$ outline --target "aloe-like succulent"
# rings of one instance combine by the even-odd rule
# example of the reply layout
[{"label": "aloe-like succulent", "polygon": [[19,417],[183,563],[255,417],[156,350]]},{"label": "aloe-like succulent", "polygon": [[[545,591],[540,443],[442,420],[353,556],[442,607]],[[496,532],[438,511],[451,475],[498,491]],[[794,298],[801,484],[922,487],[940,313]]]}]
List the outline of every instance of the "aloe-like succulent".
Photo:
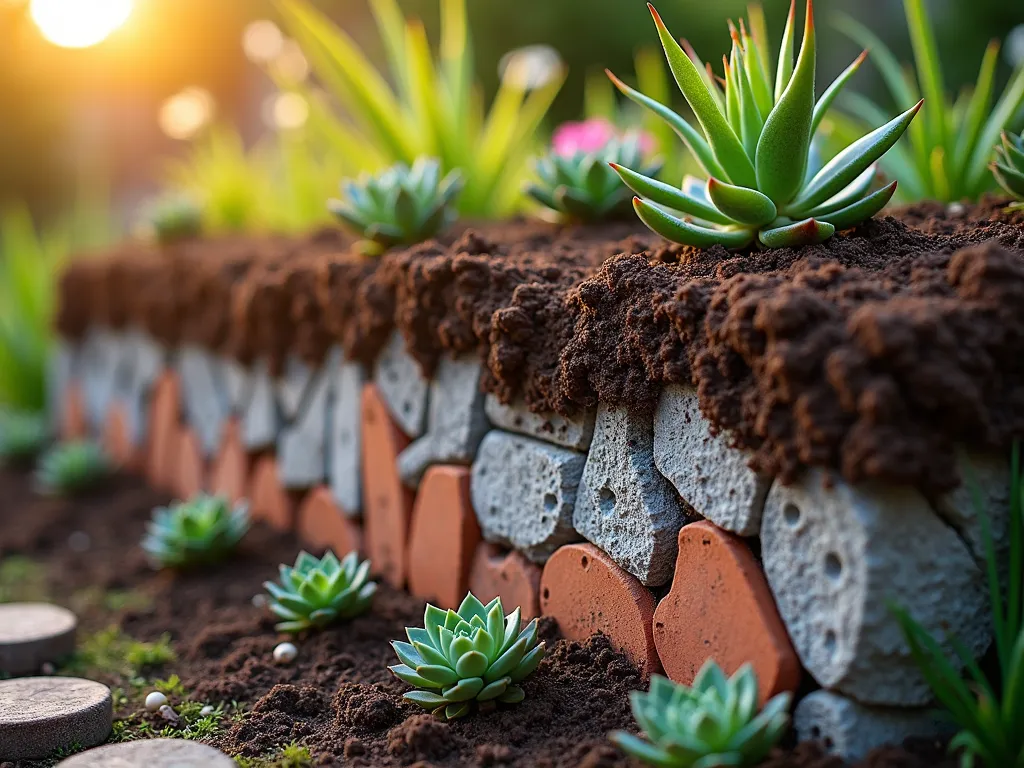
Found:
[{"label": "aloe-like succulent", "polygon": [[242,502],[234,506],[224,497],[200,494],[191,500],[155,509],[141,545],[155,567],[180,568],[219,561],[233,551],[249,529],[248,505]]},{"label": "aloe-like succulent", "polygon": [[609,738],[623,751],[649,764],[666,768],[714,768],[725,766],[740,768],[760,763],[786,731],[789,721],[788,711],[791,696],[788,692],[776,695],[758,712],[758,683],[751,664],[744,664],[731,678],[727,678],[717,663],[709,659],[700,670],[692,687],[677,684],[659,675],[652,675],[649,692],[634,691],[631,695],[631,705],[636,720],[647,736],[647,740],[624,731],[614,731]]},{"label": "aloe-like succulent", "polygon": [[176,194],[159,198],[148,205],[145,212],[145,223],[155,239],[162,245],[200,236],[203,226],[203,209],[190,195]]},{"label": "aloe-like succulent", "polygon": [[592,222],[631,216],[631,195],[609,165],[613,163],[623,166],[637,168],[646,176],[656,176],[664,164],[657,159],[646,162],[641,133],[632,132],[620,137],[612,137],[599,149],[592,151],[577,150],[567,154],[554,149],[535,161],[534,169],[539,181],[526,184],[524,190],[529,197],[557,214],[565,221]]},{"label": "aloe-like succulent", "polygon": [[100,444],[90,441],[72,441],[59,444],[44,453],[40,459],[36,472],[36,484],[41,493],[56,495],[72,495],[93,488],[112,473],[113,465],[108,455]]},{"label": "aloe-like succulent", "polygon": [[49,440],[49,426],[44,414],[12,409],[0,409],[0,463],[5,461],[22,462],[33,458],[41,452]]},{"label": "aloe-like succulent", "polygon": [[357,552],[351,552],[340,560],[330,550],[320,559],[304,551],[298,555],[294,567],[280,565],[280,584],[268,581],[263,584],[271,596],[270,608],[276,616],[284,620],[276,625],[277,631],[295,633],[309,629],[326,627],[340,621],[351,619],[362,614],[369,608],[377,587],[376,583],[368,579],[370,560],[360,561]]},{"label": "aloe-like succulent", "polygon": [[329,201],[328,207],[347,227],[366,239],[360,245],[367,254],[378,254],[394,246],[415,244],[431,238],[456,220],[457,213],[454,203],[462,189],[461,173],[456,170],[442,178],[439,160],[422,157],[414,162],[411,168],[402,162],[374,175],[364,174],[357,180],[346,180],[340,185],[345,199]]},{"label": "aloe-like succulent", "polygon": [[1003,131],[1001,144],[996,148],[996,159],[990,166],[997,183],[1018,202],[1009,207],[1015,210],[1024,210],[1024,135],[1014,135]]},{"label": "aloe-like succulent", "polygon": [[431,711],[440,718],[449,720],[468,715],[474,703],[495,702],[517,705],[526,695],[518,684],[536,669],[545,654],[545,644],[538,641],[538,627],[536,618],[521,630],[521,609],[517,607],[510,615],[504,616],[500,598],[495,598],[485,605],[470,592],[457,610],[445,611],[428,603],[425,611],[423,628],[406,628],[409,642],[393,641],[392,645],[402,664],[389,667],[395,676],[418,689],[405,694],[405,699]]},{"label": "aloe-like succulent", "polygon": [[808,0],[803,42],[795,66],[793,62],[795,11],[794,0],[785,30],[774,83],[763,39],[757,39],[744,28],[732,29],[733,47],[721,81],[706,70],[691,50],[688,54],[670,33],[653,6],[649,6],[673,74],[704,133],[698,131],[675,112],[610,76],[623,93],[668,121],[709,176],[703,190],[688,182],[681,190],[620,165],[612,166],[635,193],[634,206],[644,224],[669,240],[698,247],[743,248],[756,241],[771,248],[824,242],[837,231],[856,225],[879,212],[895,193],[896,181],[872,192],[876,161],[897,143],[919,110],[921,103],[845,148],[813,174],[811,141],[834,99],[860,66],[863,56],[846,68],[815,103],[816,43],[812,0]]}]

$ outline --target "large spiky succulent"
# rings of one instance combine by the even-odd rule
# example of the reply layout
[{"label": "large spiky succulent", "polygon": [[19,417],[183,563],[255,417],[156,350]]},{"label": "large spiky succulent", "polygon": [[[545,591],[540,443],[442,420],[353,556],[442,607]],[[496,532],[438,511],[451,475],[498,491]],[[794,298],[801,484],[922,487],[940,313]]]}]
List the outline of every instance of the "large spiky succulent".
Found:
[{"label": "large spiky succulent", "polygon": [[625,752],[647,763],[665,768],[716,768],[723,766],[741,768],[759,763],[784,734],[789,722],[788,711],[791,695],[785,692],[774,697],[758,713],[758,686],[755,673],[749,664],[743,665],[731,678],[727,678],[716,662],[709,659],[698,673],[692,687],[676,684],[659,675],[652,675],[649,693],[634,691],[631,695],[631,705],[636,720],[647,736],[646,740],[624,731],[614,731],[609,738]]},{"label": "large spiky succulent", "polygon": [[103,447],[97,443],[89,441],[71,441],[54,446],[41,457],[36,472],[36,485],[40,492],[53,495],[73,495],[93,488],[110,475],[113,470],[112,462]]},{"label": "large spiky succulent", "polygon": [[1001,145],[996,148],[996,159],[991,165],[991,169],[999,185],[1018,202],[1010,207],[1015,210],[1024,210],[1024,135],[1013,135],[1007,132],[1003,132]]},{"label": "large spiky succulent", "polygon": [[0,409],[0,464],[6,461],[15,462],[22,462],[32,459],[42,451],[50,437],[48,423],[44,414],[18,410]]},{"label": "large spiky succulent", "polygon": [[441,178],[440,162],[436,159],[421,157],[410,167],[401,162],[375,175],[364,174],[357,180],[346,180],[340,185],[345,199],[328,201],[329,209],[348,227],[366,239],[360,245],[368,254],[378,254],[396,245],[411,245],[425,240],[439,233],[458,217],[454,203],[462,188],[461,173],[456,170]]},{"label": "large spiky succulent", "polygon": [[370,560],[360,561],[356,552],[350,552],[340,561],[330,550],[320,559],[304,551],[298,555],[294,567],[280,565],[280,584],[268,581],[263,584],[271,596],[270,609],[283,620],[275,626],[278,631],[296,633],[309,629],[326,627],[337,622],[353,618],[365,612],[369,607],[378,585],[368,579]]},{"label": "large spiky succulent", "polygon": [[200,494],[191,500],[155,509],[141,545],[155,567],[179,568],[216,562],[224,558],[233,551],[249,529],[248,504],[241,503],[233,507],[225,497]]},{"label": "large spiky succulent", "polygon": [[632,89],[609,73],[621,92],[669,122],[709,176],[704,189],[679,189],[622,166],[613,166],[636,195],[634,207],[646,226],[670,240],[699,247],[719,246],[742,248],[756,241],[768,247],[794,246],[825,241],[836,231],[853,226],[879,212],[895,194],[896,182],[872,192],[875,162],[898,141],[920,108],[920,104],[848,146],[818,171],[813,170],[811,141],[833,100],[860,65],[862,57],[845,70],[815,102],[816,43],[812,0],[808,0],[804,36],[797,62],[793,64],[795,1],[784,34],[774,86],[763,39],[757,39],[744,28],[733,30],[733,51],[725,65],[724,88],[700,63],[693,52],[686,53],[666,27],[654,7],[650,6],[673,75],[702,128],[703,135],[670,109]]},{"label": "large spiky succulent", "polygon": [[400,679],[418,689],[405,694],[405,699],[433,712],[438,717],[449,720],[468,715],[474,703],[495,702],[514,704],[521,702],[526,694],[518,684],[535,670],[544,656],[546,646],[537,639],[538,626],[536,618],[521,630],[521,608],[504,617],[500,597],[484,605],[470,592],[456,611],[446,611],[428,604],[424,616],[424,628],[406,628],[409,642],[393,641],[392,645],[402,663],[388,668]]}]

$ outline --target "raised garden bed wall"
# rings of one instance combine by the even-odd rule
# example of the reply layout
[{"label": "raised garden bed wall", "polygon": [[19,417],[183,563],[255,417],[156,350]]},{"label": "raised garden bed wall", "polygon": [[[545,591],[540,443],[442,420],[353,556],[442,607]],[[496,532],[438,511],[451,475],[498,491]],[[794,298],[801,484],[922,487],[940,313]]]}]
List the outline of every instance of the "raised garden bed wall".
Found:
[{"label": "raised garden bed wall", "polygon": [[887,604],[896,600],[939,637],[951,631],[980,657],[990,643],[979,518],[961,481],[966,460],[980,483],[999,543],[1006,542],[1009,443],[1024,432],[1024,227],[995,201],[971,209],[921,206],[869,223],[820,247],[736,254],[671,247],[633,226],[563,230],[526,222],[483,226],[372,261],[354,255],[341,235],[189,242],[165,248],[136,245],[71,266],[63,279],[52,397],[54,426],[64,434],[101,437],[118,461],[183,497],[203,489],[249,500],[255,517],[297,531],[310,547],[361,548],[386,581],[449,608],[468,590],[554,617],[569,638],[603,632],[642,669],[688,683],[709,656],[730,672],[750,660],[765,698],[785,689],[799,694],[794,719],[800,738],[820,739],[850,759],[881,743],[942,730]]}]

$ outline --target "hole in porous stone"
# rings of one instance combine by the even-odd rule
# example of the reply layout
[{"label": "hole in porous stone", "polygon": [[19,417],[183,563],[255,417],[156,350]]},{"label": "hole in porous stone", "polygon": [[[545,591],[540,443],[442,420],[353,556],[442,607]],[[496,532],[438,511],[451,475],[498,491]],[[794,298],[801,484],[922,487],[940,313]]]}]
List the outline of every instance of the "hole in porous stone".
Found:
[{"label": "hole in porous stone", "polygon": [[830,737],[826,736],[822,741],[825,748],[828,752],[833,752],[835,745],[833,739]]},{"label": "hole in porous stone", "polygon": [[545,587],[542,591],[542,597],[545,601],[549,599],[550,597],[550,593],[549,589]]},{"label": "hole in porous stone", "polygon": [[498,507],[492,504],[489,508],[489,514],[492,516],[496,516],[498,515],[500,511]]},{"label": "hole in porous stone", "polygon": [[614,491],[610,487],[606,486],[599,491],[599,506],[602,513],[609,516],[615,512],[616,498]]},{"label": "hole in porous stone", "polygon": [[810,735],[812,740],[819,740],[822,734],[821,730],[819,726],[816,725],[811,727],[810,731]]},{"label": "hole in porous stone", "polygon": [[800,521],[801,513],[798,507],[791,503],[786,503],[783,508],[783,515],[785,520],[789,525],[794,526]]},{"label": "hole in porous stone", "polygon": [[829,552],[825,558],[825,572],[828,577],[834,581],[838,580],[840,578],[842,571],[842,564],[838,555],[833,552]]},{"label": "hole in porous stone", "polygon": [[581,564],[584,569],[587,569],[589,566],[589,558],[585,555],[581,557]]},{"label": "hole in porous stone", "polygon": [[408,415],[412,410],[412,404],[408,401],[404,401],[401,407],[404,414]]},{"label": "hole in porous stone", "polygon": [[552,493],[546,493],[544,496],[544,507],[546,512],[553,512],[556,508],[558,503],[557,496]]},{"label": "hole in porous stone", "polygon": [[837,648],[837,638],[836,634],[832,629],[825,632],[824,643],[825,649],[831,658],[835,655]]}]

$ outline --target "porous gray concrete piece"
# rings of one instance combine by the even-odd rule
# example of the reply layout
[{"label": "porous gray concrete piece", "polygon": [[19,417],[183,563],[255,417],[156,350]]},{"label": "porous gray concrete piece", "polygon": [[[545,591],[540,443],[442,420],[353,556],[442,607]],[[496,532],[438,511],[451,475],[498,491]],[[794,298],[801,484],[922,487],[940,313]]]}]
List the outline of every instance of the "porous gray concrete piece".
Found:
[{"label": "porous gray concrete piece", "polygon": [[72,756],[58,764],[58,768],[237,768],[237,764],[229,757],[213,747],[193,741],[181,739],[144,739],[99,747]]},{"label": "porous gray concrete piece", "polygon": [[516,549],[534,562],[543,563],[557,548],[580,538],[573,526],[573,515],[580,481],[586,461],[586,455],[531,438],[493,429],[483,439],[471,473],[471,498],[484,539]]},{"label": "porous gray concrete piece", "polygon": [[126,334],[132,361],[127,383],[120,397],[125,405],[127,411],[129,438],[134,446],[139,447],[144,445],[148,432],[148,420],[150,399],[155,383],[167,365],[168,356],[166,350],[149,336],[141,331],[133,330]]},{"label": "porous gray concrete piece", "polygon": [[653,420],[650,412],[634,412],[601,404],[597,413],[594,435],[577,496],[573,519],[576,530],[584,537],[603,550],[619,565],[648,586],[663,585],[671,579],[677,552],[677,532],[687,520],[678,496],[669,482],[655,467],[653,451]]},{"label": "porous gray concrete piece", "polygon": [[481,365],[477,357],[454,359],[445,358],[439,363],[435,377],[430,386],[428,427],[424,435],[413,442],[399,455],[397,465],[401,479],[407,486],[415,488],[429,466],[433,464],[467,464],[471,462],[481,441],[488,430],[488,421],[484,411],[484,395],[480,389]]},{"label": "porous gray concrete piece", "polygon": [[928,703],[932,695],[913,660],[890,607],[893,603],[906,609],[952,655],[947,633],[957,636],[970,651],[979,657],[990,644],[990,621],[981,571],[959,536],[934,513],[923,496],[913,488],[876,485],[852,486],[833,475],[814,468],[790,487],[776,481],[766,500],[761,532],[763,566],[780,614],[805,667],[822,686],[841,692],[867,704],[914,706]]},{"label": "porous gray concrete piece", "polygon": [[694,510],[719,527],[742,536],[754,536],[759,532],[764,501],[771,486],[771,479],[757,474],[749,468],[747,455],[731,447],[725,435],[711,435],[709,423],[700,411],[696,390],[691,387],[669,386],[662,391],[654,418],[654,457],[657,468],[675,487],[679,494]]},{"label": "porous gray concrete piece", "polygon": [[410,438],[416,438],[422,435],[426,426],[427,405],[429,382],[423,375],[418,364],[405,350],[405,343],[400,333],[395,331],[380,354],[375,366],[373,380],[389,412],[402,431]]},{"label": "porous gray concrete piece", "polygon": [[494,394],[488,394],[485,399],[485,412],[492,424],[508,431],[529,436],[547,442],[574,450],[586,452],[590,446],[593,435],[596,409],[588,409],[574,418],[565,417],[553,412],[533,413],[522,403],[502,404]]},{"label": "porous gray concrete piece", "polygon": [[315,373],[308,387],[308,396],[301,405],[292,423],[281,431],[278,441],[278,464],[280,481],[286,489],[304,489],[322,483],[327,475],[328,402],[330,393],[330,380],[325,369],[321,369]]},{"label": "porous gray concrete piece", "polygon": [[299,358],[291,355],[286,358],[284,372],[275,382],[276,390],[282,414],[286,422],[290,422],[296,418],[305,400],[309,395],[309,389],[317,371]]},{"label": "porous gray concrete piece", "polygon": [[82,387],[87,423],[91,431],[97,436],[101,434],[104,426],[109,408],[121,383],[128,346],[121,335],[104,328],[93,328],[87,335],[82,346],[79,380]]},{"label": "porous gray concrete piece", "polygon": [[112,695],[105,685],[91,681],[67,677],[47,676],[22,678],[0,681],[0,756],[5,760],[40,759],[50,757],[58,750],[73,746],[90,747],[104,742],[112,729]]},{"label": "porous gray concrete piece", "polygon": [[54,343],[50,353],[47,376],[47,411],[51,431],[54,435],[59,434],[65,415],[64,411],[65,397],[68,387],[76,378],[77,374],[79,350],[77,345],[69,340],[57,339]]},{"label": "porous gray concrete piece", "polygon": [[254,377],[251,371],[239,361],[225,357],[220,360],[229,408],[234,415],[240,415],[244,413],[251,397],[254,384]]},{"label": "porous gray concrete piece", "polygon": [[947,735],[951,732],[950,723],[942,720],[935,708],[869,707],[832,691],[818,690],[803,698],[796,706],[793,719],[794,728],[800,741],[818,741],[830,752],[849,762],[858,762],[871,750],[884,745],[899,745],[908,737],[932,738]]},{"label": "porous gray concrete piece", "polygon": [[362,365],[346,360],[340,350],[332,352],[329,374],[332,379],[332,394],[330,410],[328,442],[328,467],[329,483],[333,499],[346,514],[357,518],[362,512],[361,431],[361,405],[362,391],[366,381],[366,371]]},{"label": "porous gray concrete piece", "polygon": [[0,673],[12,676],[38,673],[43,663],[56,661],[74,652],[77,620],[73,613],[62,607],[43,603],[9,603],[0,605]]},{"label": "porous gray concrete piece", "polygon": [[250,398],[242,418],[242,438],[245,448],[249,451],[259,451],[275,446],[281,426],[281,421],[273,381],[269,374],[267,362],[261,359],[252,368],[252,386]]},{"label": "porous gray concrete piece", "polygon": [[204,455],[208,458],[215,455],[220,445],[222,434],[229,412],[224,383],[219,378],[219,361],[213,354],[197,346],[185,345],[180,350],[177,363],[180,380],[185,417],[188,424],[198,435]]}]

